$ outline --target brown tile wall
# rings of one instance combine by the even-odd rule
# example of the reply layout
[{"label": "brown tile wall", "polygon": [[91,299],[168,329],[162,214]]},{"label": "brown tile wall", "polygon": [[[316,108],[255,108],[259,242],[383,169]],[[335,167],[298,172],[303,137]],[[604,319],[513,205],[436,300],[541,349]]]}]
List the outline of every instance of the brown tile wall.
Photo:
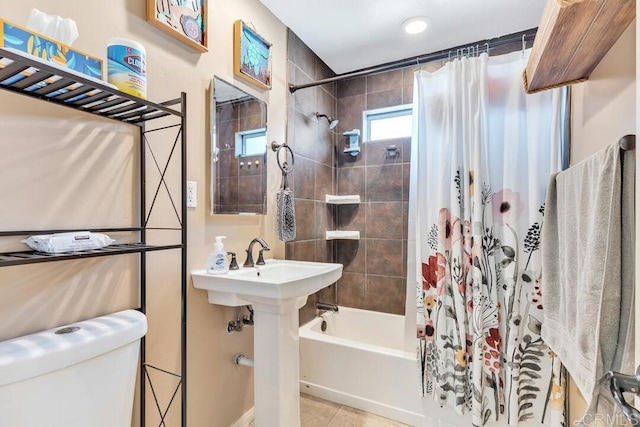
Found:
[{"label": "brown tile wall", "polygon": [[[404,315],[406,290],[407,235],[408,199],[411,142],[409,138],[379,141],[366,141],[361,144],[361,153],[356,157],[341,153],[347,142],[346,137],[338,136],[336,156],[338,194],[360,194],[362,202],[358,205],[342,205],[337,208],[336,226],[340,230],[359,230],[362,238],[358,241],[336,241],[336,261],[344,264],[344,274],[337,287],[338,305]],[[416,66],[405,68],[343,81],[337,84],[339,135],[348,130],[363,128],[363,111],[412,103],[413,77]],[[393,144],[400,148],[400,154],[394,157],[388,155],[385,148]],[[442,66],[441,61],[424,65],[425,69],[434,70]]]},{"label": "brown tile wall", "polygon": [[[214,212],[219,213],[235,213],[239,212],[262,213],[265,207],[266,182],[265,155],[240,158],[235,158],[235,132],[264,127],[266,112],[262,104],[254,99],[249,101],[228,103],[218,107],[216,111],[217,131],[216,136],[220,150],[218,166],[216,170],[216,187]],[[259,165],[254,165],[257,160]],[[240,165],[241,161],[245,165]],[[252,165],[248,166],[249,161]]]},{"label": "brown tile wall", "polygon": [[[336,84],[331,84],[302,90],[288,96],[288,111],[287,142],[295,154],[294,170],[289,180],[295,196],[296,221],[297,235],[295,241],[286,243],[286,259],[327,262],[334,261],[334,242],[325,240],[325,231],[335,229],[335,208],[324,204],[325,194],[336,194],[334,156],[336,132],[328,129],[328,122],[324,119],[317,120],[315,113],[319,112],[335,117],[336,113]],[[288,42],[288,82],[296,84],[303,83],[334,76],[334,73],[289,29]],[[306,323],[315,316],[315,305],[317,301],[335,303],[335,284],[309,297],[307,303],[300,311],[300,324]]]},{"label": "brown tile wall", "polygon": [[[341,152],[347,142],[342,133],[349,130],[363,128],[363,111],[411,103],[413,92],[413,76],[418,66],[411,66],[400,69],[341,81],[337,85],[337,112],[339,120],[336,156],[338,195],[359,194],[363,203],[359,205],[342,205],[337,208],[336,226],[340,230],[360,230],[361,241],[336,241],[336,261],[344,264],[344,275],[337,285],[337,299],[339,305],[398,314],[403,314],[405,309],[409,178],[410,164],[410,138],[361,143],[361,152],[356,158]],[[491,55],[505,54],[521,48],[517,44],[491,49]],[[419,66],[424,70],[435,71],[444,65],[444,61],[435,61]],[[400,146],[401,154],[397,157],[388,157],[384,148],[390,145]]]},{"label": "brown tile wall", "polygon": [[[319,300],[338,303],[339,305],[404,315],[406,290],[407,237],[410,158],[410,138],[380,141],[369,141],[361,144],[361,153],[355,157],[343,153],[347,140],[341,133],[354,129],[362,130],[363,111],[411,103],[413,94],[413,78],[417,65],[400,69],[346,80],[333,84],[302,90],[289,97],[288,114],[288,140],[296,152],[296,205],[298,221],[298,240],[287,245],[287,259],[327,261],[332,260],[344,264],[343,278],[336,285],[310,297],[307,305],[300,312],[301,325],[313,317],[312,305]],[[331,72],[302,41],[289,30],[289,82],[300,84],[331,76]],[[322,202],[324,195],[329,189],[339,195],[360,194],[362,202],[358,205],[325,206]],[[360,230],[361,240],[338,240],[331,244],[322,239],[324,231],[333,227],[338,230]],[[315,110],[338,117],[340,121],[335,133],[328,131],[325,122],[318,123],[314,116]],[[516,44],[490,50],[492,55],[502,54],[521,49]],[[445,61],[435,61],[419,66],[423,70],[434,71],[443,66]],[[401,148],[398,157],[389,157],[384,148],[393,144]],[[300,225],[303,221],[310,228],[302,230]],[[300,218],[315,219],[315,224]],[[329,174],[335,179],[329,183]],[[326,151],[329,146],[336,151]]]}]

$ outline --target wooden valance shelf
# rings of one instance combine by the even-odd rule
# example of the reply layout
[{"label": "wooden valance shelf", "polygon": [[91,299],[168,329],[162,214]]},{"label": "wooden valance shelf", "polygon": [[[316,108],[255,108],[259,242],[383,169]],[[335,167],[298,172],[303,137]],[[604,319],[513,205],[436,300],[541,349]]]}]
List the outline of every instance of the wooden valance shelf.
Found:
[{"label": "wooden valance shelf", "polygon": [[523,76],[526,92],[531,93],[586,80],[598,64],[635,17],[635,0],[547,0],[530,57]]}]

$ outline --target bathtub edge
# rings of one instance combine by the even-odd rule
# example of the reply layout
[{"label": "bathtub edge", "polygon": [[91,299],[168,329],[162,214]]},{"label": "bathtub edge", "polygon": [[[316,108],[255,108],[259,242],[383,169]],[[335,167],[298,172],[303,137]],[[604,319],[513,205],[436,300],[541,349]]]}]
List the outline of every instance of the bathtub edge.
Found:
[{"label": "bathtub edge", "polygon": [[426,419],[424,415],[392,406],[379,402],[350,394],[304,381],[300,381],[300,392],[306,394],[343,405],[351,407],[393,420],[414,426],[422,425]]}]

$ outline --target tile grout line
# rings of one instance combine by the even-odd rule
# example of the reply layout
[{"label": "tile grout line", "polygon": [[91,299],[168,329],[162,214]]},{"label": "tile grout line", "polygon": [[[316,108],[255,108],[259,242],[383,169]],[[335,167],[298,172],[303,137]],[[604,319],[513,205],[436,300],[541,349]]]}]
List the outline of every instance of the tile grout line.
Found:
[{"label": "tile grout line", "polygon": [[340,406],[333,415],[328,421],[326,425],[327,426],[329,426],[334,419],[335,419],[337,415],[344,407],[344,405],[340,405]]}]

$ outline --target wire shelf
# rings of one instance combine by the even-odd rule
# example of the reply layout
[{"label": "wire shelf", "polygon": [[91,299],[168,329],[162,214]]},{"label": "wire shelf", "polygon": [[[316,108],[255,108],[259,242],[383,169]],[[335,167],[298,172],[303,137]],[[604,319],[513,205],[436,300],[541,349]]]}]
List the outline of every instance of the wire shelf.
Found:
[{"label": "wire shelf", "polygon": [[[99,80],[91,78],[67,69],[61,69],[54,64],[12,49],[0,48],[0,89],[120,122],[137,126],[140,134],[139,179],[139,192],[140,221],[138,226],[120,228],[98,228],[85,231],[100,232],[136,232],[141,242],[146,242],[147,230],[168,230],[181,231],[181,244],[151,245],[144,243],[116,244],[100,249],[58,254],[50,254],[34,251],[0,252],[0,267],[136,253],[140,254],[140,271],[139,288],[140,310],[146,314],[147,300],[147,261],[146,252],[179,249],[181,253],[180,348],[180,371],[179,382],[166,408],[161,410],[154,391],[154,400],[162,418],[161,425],[179,392],[182,401],[173,405],[180,411],[181,427],[187,426],[187,389],[186,385],[187,367],[186,348],[187,328],[187,235],[186,230],[187,212],[185,200],[187,159],[186,153],[187,104],[184,92],[177,98],[161,103],[156,103],[124,93]],[[176,202],[170,193],[169,198],[177,218],[177,226],[147,227],[159,191],[163,187],[171,193],[164,177],[172,157],[180,162],[181,188]],[[147,137],[152,132],[157,132],[172,128],[177,131],[171,150],[164,166],[159,162]],[[140,376],[140,426],[146,426],[146,413],[147,387],[153,388],[150,377],[147,385],[148,367],[167,373],[146,363],[146,344],[143,336],[140,352],[140,368],[145,374]],[[147,208],[145,197],[146,193],[146,157],[148,152],[151,156],[160,176],[151,206]],[[10,230],[0,231],[0,237],[55,233],[75,230]],[[168,125],[161,121],[151,126],[145,126],[148,122],[163,117],[178,119],[179,123]]]},{"label": "wire shelf", "polygon": [[14,51],[0,48],[0,88],[104,117],[122,122],[140,126],[144,123],[154,119],[169,116],[183,117],[183,112],[168,107],[180,103],[180,99],[159,104],[124,93],[105,84],[61,69],[46,62],[27,57]]},{"label": "wire shelf", "polygon": [[182,248],[182,244],[170,245],[152,245],[136,243],[130,244],[115,244],[103,248],[83,251],[52,254],[34,251],[22,251],[16,252],[0,253],[0,267],[39,263],[86,258],[108,256],[133,253],[137,253]]}]

